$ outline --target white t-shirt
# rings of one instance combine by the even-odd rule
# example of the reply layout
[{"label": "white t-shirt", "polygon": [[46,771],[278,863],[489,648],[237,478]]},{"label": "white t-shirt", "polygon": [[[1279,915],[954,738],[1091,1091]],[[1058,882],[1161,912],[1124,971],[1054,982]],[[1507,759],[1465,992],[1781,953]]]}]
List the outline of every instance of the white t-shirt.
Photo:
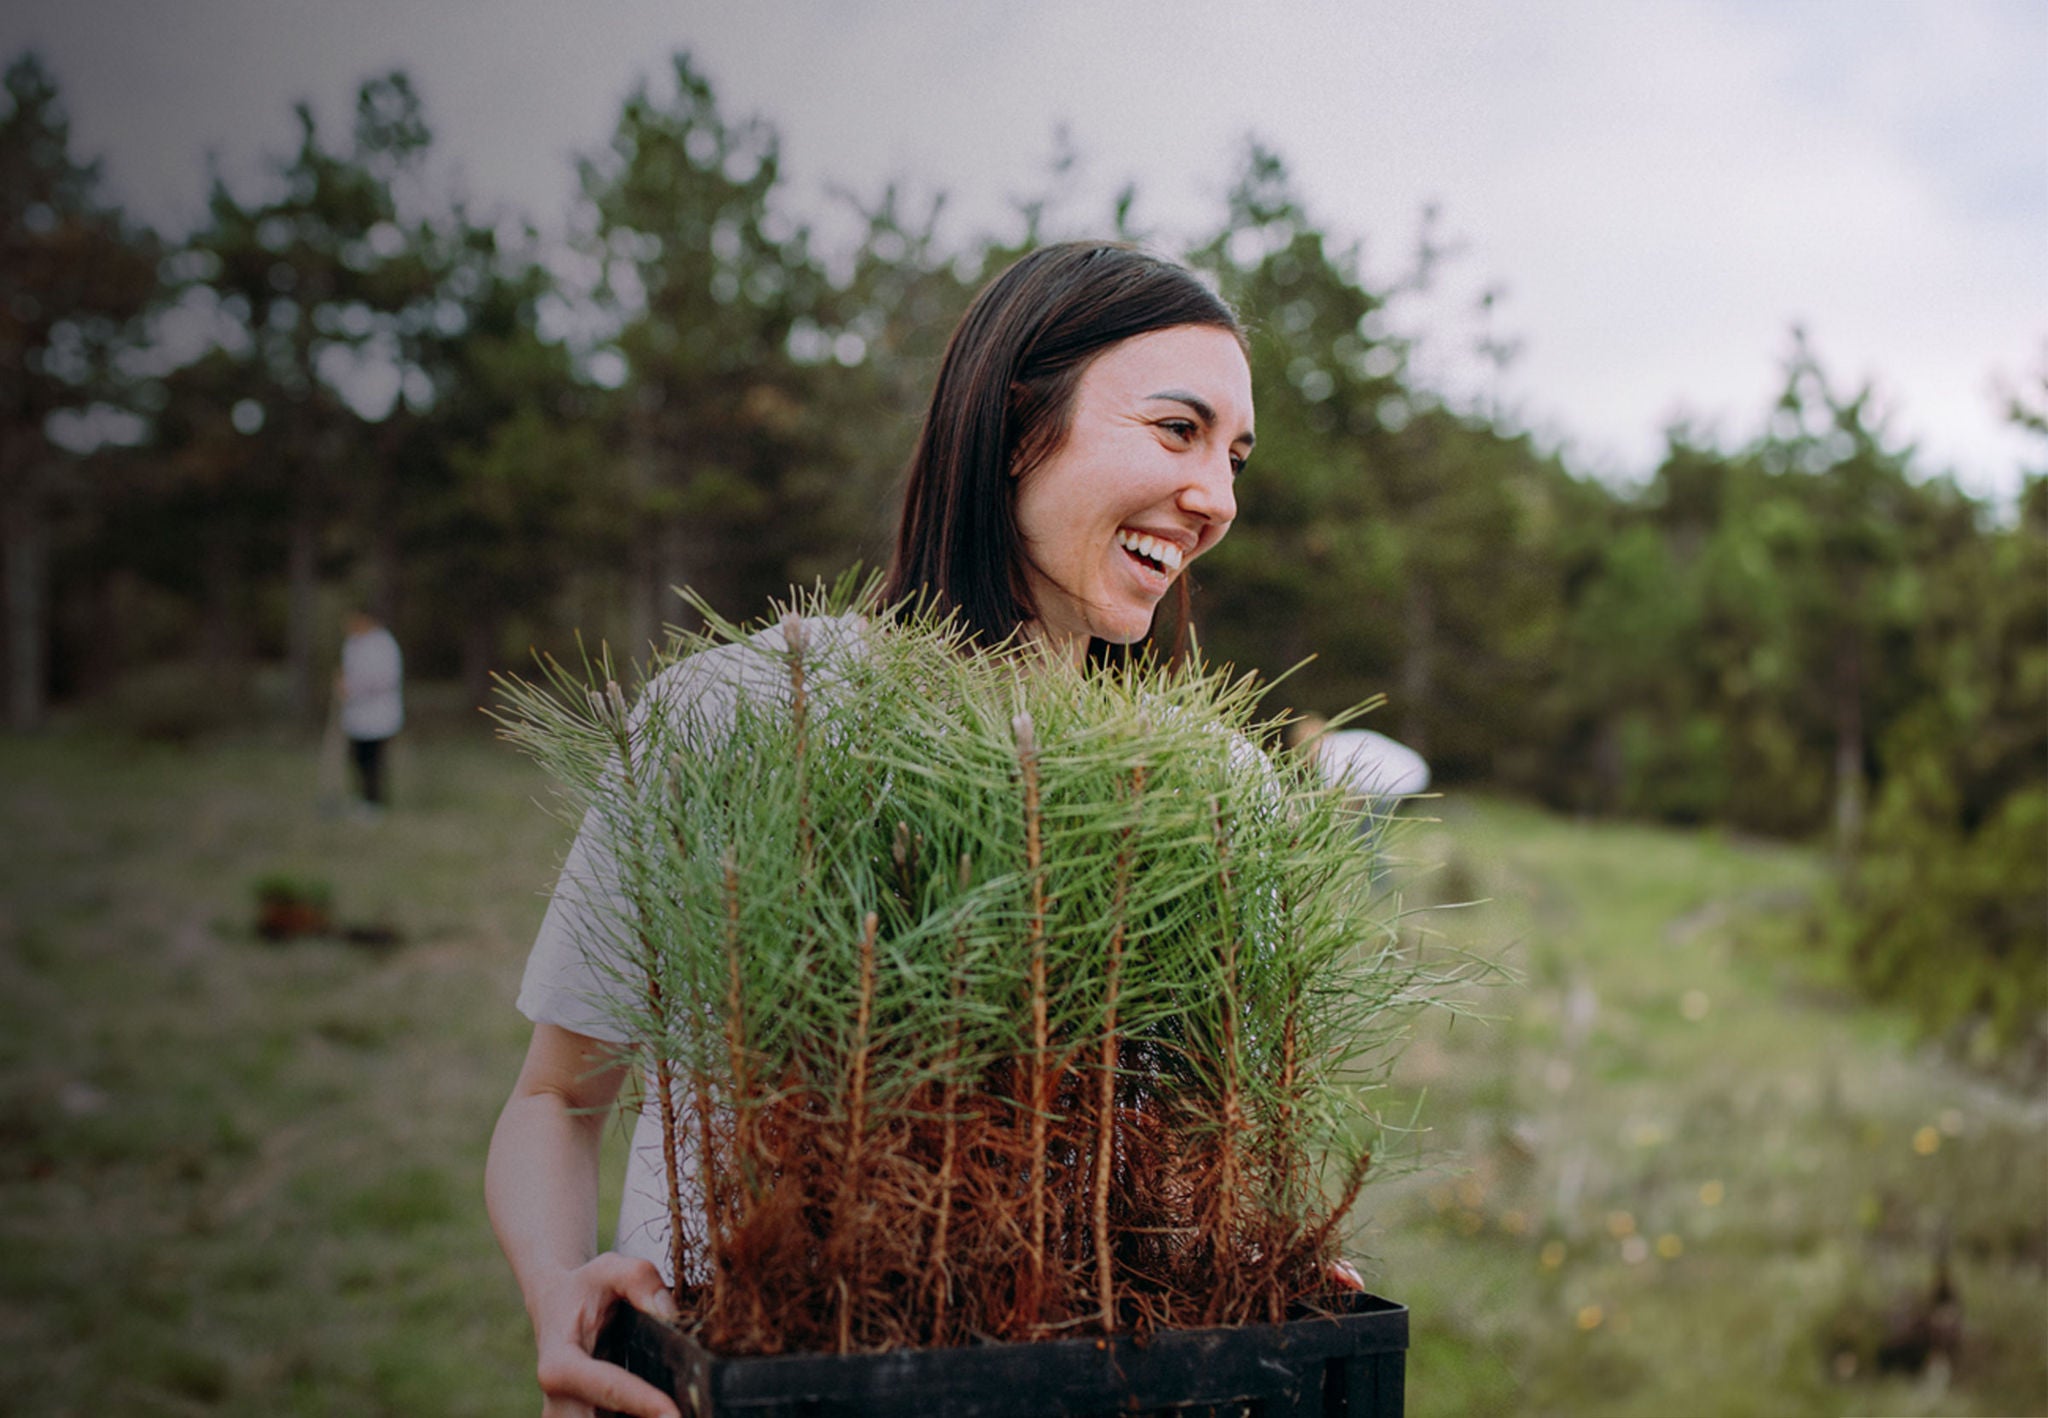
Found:
[{"label": "white t-shirt", "polygon": [[347,636],[341,653],[341,728],[348,738],[365,741],[386,739],[398,733],[403,724],[402,683],[402,657],[396,639],[382,626]]},{"label": "white t-shirt", "polygon": [[1364,797],[1393,798],[1425,792],[1431,778],[1427,762],[1414,750],[1385,735],[1359,728],[1325,732],[1316,743],[1316,762],[1326,782]]},{"label": "white t-shirt", "polygon": [[[593,814],[587,814],[570,851],[526,966],[516,1005],[530,1021],[554,1025],[610,1043],[626,1042],[618,1018],[637,977],[620,924],[626,912],[616,884],[616,871]],[[714,730],[731,723],[740,694],[756,705],[788,705],[790,691],[783,630],[777,625],[755,634],[748,642],[725,644],[692,656],[661,672],[646,688],[634,713],[666,712]],[[613,1249],[654,1263],[670,1281],[666,1180],[658,1112],[648,1105],[635,1120]],[[830,655],[857,643],[861,621],[850,617],[805,619],[809,655]],[[694,1150],[678,1148],[683,1176],[694,1186]]]}]

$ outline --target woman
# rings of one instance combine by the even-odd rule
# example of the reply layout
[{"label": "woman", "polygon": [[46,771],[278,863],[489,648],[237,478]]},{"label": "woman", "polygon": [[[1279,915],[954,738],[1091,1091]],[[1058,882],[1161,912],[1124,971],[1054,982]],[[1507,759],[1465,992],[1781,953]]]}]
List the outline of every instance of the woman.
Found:
[{"label": "woman", "polygon": [[[1014,634],[1048,658],[1079,665],[1090,655],[1146,639],[1160,601],[1178,586],[1180,624],[1186,623],[1185,567],[1220,541],[1235,515],[1233,483],[1252,447],[1252,397],[1244,334],[1232,312],[1184,267],[1119,245],[1074,243],[1042,249],[1022,259],[979,294],[954,335],[942,364],[909,475],[888,599],[923,597],[955,612],[991,645]],[[520,1002],[535,1024],[528,1055],[492,1139],[486,1186],[491,1217],[534,1322],[545,1418],[584,1418],[598,1405],[651,1418],[677,1415],[672,1399],[589,1353],[607,1311],[620,1298],[664,1319],[673,1309],[658,1266],[660,1242],[621,1221],[621,1250],[595,1256],[598,1139],[624,1075],[587,1013],[567,1004],[573,931],[558,927],[559,896],[530,963]]]}]

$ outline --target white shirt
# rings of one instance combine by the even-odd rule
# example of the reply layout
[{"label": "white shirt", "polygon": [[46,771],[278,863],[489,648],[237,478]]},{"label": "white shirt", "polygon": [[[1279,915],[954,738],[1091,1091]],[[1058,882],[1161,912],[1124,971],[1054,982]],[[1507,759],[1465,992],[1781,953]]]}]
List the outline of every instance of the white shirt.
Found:
[{"label": "white shirt", "polygon": [[347,636],[342,650],[341,725],[345,736],[357,740],[381,740],[395,735],[403,725],[402,684],[402,656],[397,642],[387,629],[380,627]]},{"label": "white shirt", "polygon": [[1326,782],[1365,797],[1402,797],[1426,791],[1431,777],[1427,763],[1417,752],[1389,737],[1369,730],[1348,729],[1325,732],[1315,744],[1316,762]]}]

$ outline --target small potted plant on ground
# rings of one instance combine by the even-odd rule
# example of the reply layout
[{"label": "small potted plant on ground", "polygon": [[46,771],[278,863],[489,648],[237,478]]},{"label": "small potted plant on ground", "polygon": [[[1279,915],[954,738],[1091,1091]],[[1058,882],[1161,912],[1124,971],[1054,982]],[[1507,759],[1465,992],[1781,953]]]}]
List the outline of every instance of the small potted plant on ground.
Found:
[{"label": "small potted plant on ground", "polygon": [[1076,672],[969,645],[946,623],[914,615],[834,614],[818,602],[763,629],[677,638],[631,704],[605,664],[507,686],[506,729],[566,786],[575,811],[609,846],[590,935],[663,1138],[668,1268],[683,1323],[673,1331],[625,1311],[606,1343],[696,1413],[1081,1413],[1263,1403],[1265,1412],[1398,1414],[1407,1312],[1334,1286],[1345,1219],[1367,1176],[1376,1129],[1366,1101],[1408,1008],[1436,994],[1376,905],[1354,814],[1302,764],[1267,757],[1252,679],[1146,663]]},{"label": "small potted plant on ground", "polygon": [[270,942],[282,942],[301,937],[325,935],[332,929],[332,886],[325,880],[282,873],[270,873],[258,879],[252,889],[256,906],[255,930],[261,938]]}]

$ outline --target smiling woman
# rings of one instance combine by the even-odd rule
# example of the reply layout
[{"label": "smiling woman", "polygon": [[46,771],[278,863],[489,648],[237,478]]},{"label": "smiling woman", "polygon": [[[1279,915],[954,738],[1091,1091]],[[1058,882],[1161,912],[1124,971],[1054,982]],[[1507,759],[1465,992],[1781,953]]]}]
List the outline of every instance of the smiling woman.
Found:
[{"label": "smiling woman", "polygon": [[[1072,242],[1030,253],[981,292],[950,342],[910,467],[894,565],[882,601],[954,616],[968,642],[990,649],[1016,638],[1024,661],[1083,663],[1092,648],[1136,646],[1152,635],[1159,602],[1179,590],[1175,643],[1187,622],[1186,567],[1223,537],[1237,512],[1232,484],[1253,444],[1251,387],[1243,334],[1234,314],[1185,267],[1118,244]],[[602,904],[618,877],[602,826],[586,821],[530,960],[519,1002],[535,1025],[528,1057],[494,1134],[486,1186],[493,1222],[521,1285],[535,1329],[547,1415],[586,1415],[597,1405],[646,1416],[675,1414],[674,1401],[590,1354],[602,1318],[620,1298],[661,1317],[676,1312],[666,1281],[685,1281],[681,1223],[644,1203],[693,1167],[690,1145],[642,1122],[627,1177],[617,1252],[594,1257],[598,1137],[628,1069],[602,1003],[628,975],[593,962],[585,943],[621,918]],[[646,695],[709,733],[737,722],[739,700],[754,693],[732,659],[706,653],[656,680]],[[865,632],[849,620],[792,620],[776,633],[789,656],[857,652]]]},{"label": "smiling woman", "polygon": [[1067,436],[1049,457],[1017,475],[1016,513],[1038,634],[1080,655],[1090,639],[1120,644],[1138,641],[1149,631],[1157,604],[1190,562],[1221,540],[1237,513],[1232,484],[1252,444],[1250,375],[1244,353],[1230,332],[1210,327],[1180,326],[1127,339],[1095,359],[1081,378]]},{"label": "smiling woman", "polygon": [[[1062,655],[1138,643],[1150,634],[1174,650],[1187,619],[1184,568],[1223,537],[1236,513],[1231,481],[1252,447],[1252,401],[1243,332],[1232,310],[1183,266],[1122,245],[1069,242],[1035,251],[1005,272],[978,297],[949,344],[909,473],[888,599],[928,596],[992,644],[1023,628]],[[1180,592],[1172,635],[1160,635],[1154,611],[1170,590]]]}]

